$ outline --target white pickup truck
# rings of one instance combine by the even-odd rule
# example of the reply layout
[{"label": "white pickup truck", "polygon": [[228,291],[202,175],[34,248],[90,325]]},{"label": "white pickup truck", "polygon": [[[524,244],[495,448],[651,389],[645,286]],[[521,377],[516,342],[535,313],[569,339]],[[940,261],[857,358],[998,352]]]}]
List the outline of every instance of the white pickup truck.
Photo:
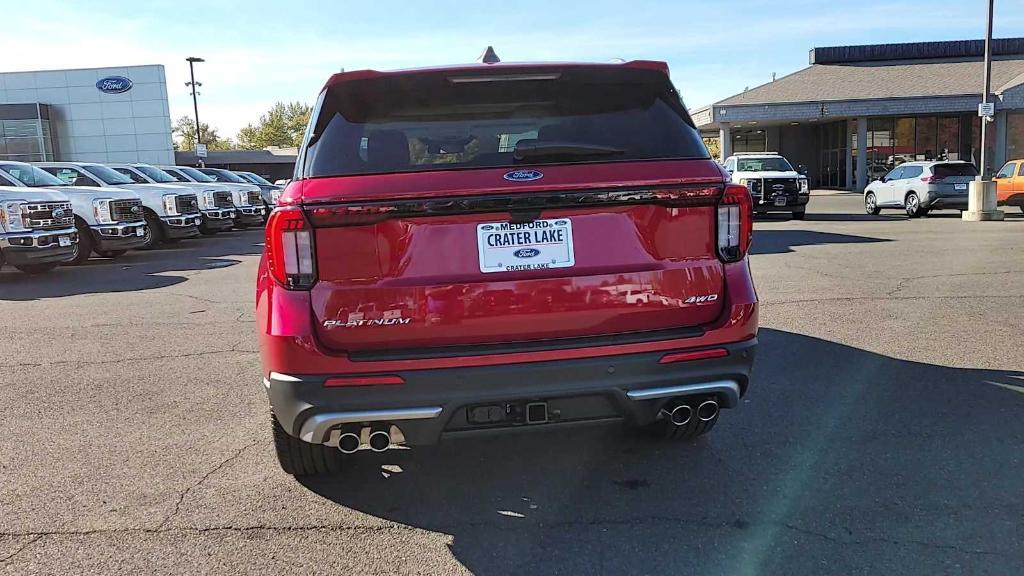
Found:
[{"label": "white pickup truck", "polygon": [[191,189],[175,185],[137,184],[127,177],[104,165],[96,163],[42,162],[34,164],[72,185],[123,189],[131,191],[139,197],[142,203],[144,219],[147,225],[143,249],[152,249],[163,243],[173,243],[185,238],[192,238],[199,235],[198,227],[202,221],[197,196]]},{"label": "white pickup truck", "polygon": [[28,189],[33,192],[64,194],[69,201],[74,215],[72,226],[77,230],[78,242],[73,245],[73,258],[64,264],[76,265],[84,263],[94,252],[101,256],[112,258],[121,255],[130,249],[141,247],[145,240],[146,230],[141,201],[137,194],[123,189],[69,186],[63,181],[38,167],[23,162],[9,161],[0,161],[0,184]]},{"label": "white pickup truck", "polygon": [[231,187],[213,182],[196,182],[179,180],[179,178],[154,166],[140,163],[132,164],[108,164],[109,167],[131,179],[136,184],[170,184],[189,188],[196,192],[202,216],[202,223],[198,226],[201,234],[212,235],[232,228],[236,213],[232,198]]},{"label": "white pickup truck", "polygon": [[35,190],[25,187],[0,185],[0,269],[7,263],[26,273],[35,274],[43,273],[72,258],[78,241],[71,204],[67,196],[61,192],[50,190]]},{"label": "white pickup truck", "polygon": [[806,208],[810,197],[807,177],[796,170],[792,166],[785,158],[774,152],[762,153],[738,153],[725,159],[724,166],[732,182],[747,186],[751,193],[754,210],[758,215],[770,212],[788,212],[792,214],[793,219],[801,220],[805,218]]},{"label": "white pickup truck", "polygon": [[242,228],[257,225],[262,225],[269,211],[264,208],[260,187],[247,182],[226,170],[206,168],[194,168],[183,166],[167,167],[161,166],[162,169],[169,172],[174,171],[195,182],[216,182],[230,187],[234,192],[234,200],[236,211],[235,227]]}]

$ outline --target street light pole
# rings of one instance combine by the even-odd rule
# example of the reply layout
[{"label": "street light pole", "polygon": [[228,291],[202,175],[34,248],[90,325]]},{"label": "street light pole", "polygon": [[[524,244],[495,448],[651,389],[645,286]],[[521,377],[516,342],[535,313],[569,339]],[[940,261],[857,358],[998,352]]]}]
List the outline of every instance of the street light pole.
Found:
[{"label": "street light pole", "polygon": [[[206,62],[203,58],[197,57],[187,57],[186,59],[189,63],[191,81],[187,84],[191,89],[191,94],[193,98],[194,110],[196,125],[196,145],[201,144],[201,133],[198,113],[197,94],[197,88],[202,85],[196,83],[194,73],[194,63]],[[203,158],[198,158],[201,167],[204,166]]]},{"label": "street light pole", "polygon": [[[983,104],[987,104],[991,88],[991,48],[993,28],[993,14],[994,0],[988,0],[987,23],[987,29],[985,41],[984,56],[984,91],[982,97]],[[980,180],[988,180],[989,176],[989,172],[987,168],[986,151],[986,141],[987,125],[990,119],[986,117],[981,117],[981,123]]]}]

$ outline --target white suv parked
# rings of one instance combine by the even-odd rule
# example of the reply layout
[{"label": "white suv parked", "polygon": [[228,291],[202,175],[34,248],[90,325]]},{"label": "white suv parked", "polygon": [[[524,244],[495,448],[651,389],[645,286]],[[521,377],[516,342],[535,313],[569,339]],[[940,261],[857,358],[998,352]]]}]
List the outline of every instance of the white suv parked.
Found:
[{"label": "white suv parked", "polygon": [[71,186],[53,175],[33,165],[15,161],[0,161],[0,184],[34,189],[42,192],[49,191],[65,195],[70,202],[74,214],[72,226],[77,230],[78,242],[73,245],[72,259],[64,264],[76,265],[84,263],[94,252],[103,257],[115,257],[124,254],[127,250],[140,247],[145,243],[146,229],[141,201],[138,194],[120,188],[108,187],[103,188]]},{"label": "white suv parked", "polygon": [[809,187],[807,178],[796,171],[786,159],[777,153],[767,152],[763,153],[738,153],[725,159],[724,167],[730,176],[732,182],[747,186],[751,193],[754,211],[759,214],[770,212],[790,212],[794,219],[802,220],[805,216],[806,207],[809,201]]},{"label": "white suv parked", "polygon": [[232,227],[236,212],[232,200],[232,191],[226,186],[214,183],[183,181],[177,177],[151,165],[138,163],[134,164],[108,164],[112,169],[130,178],[133,182],[141,184],[171,184],[189,188],[196,192],[202,216],[202,222],[199,226],[200,232],[205,235],[212,235],[222,231],[228,230]]},{"label": "white suv parked", "polygon": [[905,210],[908,216],[912,218],[927,215],[932,209],[953,209],[966,210],[968,206],[968,193],[969,183],[977,178],[978,172],[973,164],[963,161],[916,161],[904,163],[894,168],[882,178],[870,183],[866,188],[864,194],[865,211],[869,214],[876,215],[884,208],[893,208]]},{"label": "white suv parked", "polygon": [[144,216],[147,225],[144,248],[151,249],[162,243],[173,243],[181,239],[199,236],[198,226],[202,221],[197,196],[191,189],[174,185],[137,184],[127,177],[102,164],[94,163],[50,162],[35,164],[66,182],[78,186],[125,189],[135,193],[142,201]]}]

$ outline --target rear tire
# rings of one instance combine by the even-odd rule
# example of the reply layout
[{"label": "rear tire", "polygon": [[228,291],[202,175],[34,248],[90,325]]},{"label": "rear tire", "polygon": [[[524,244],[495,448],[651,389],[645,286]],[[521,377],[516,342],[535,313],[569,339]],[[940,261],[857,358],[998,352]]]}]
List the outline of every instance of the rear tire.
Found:
[{"label": "rear tire", "polygon": [[792,219],[797,220],[804,220],[806,215],[806,211],[794,211],[792,214]]},{"label": "rear tire", "polygon": [[904,206],[906,213],[910,218],[915,218],[922,215],[922,210],[919,198],[915,192],[911,192],[906,195]]},{"label": "rear tire", "polygon": [[58,263],[47,263],[43,264],[35,264],[15,265],[14,267],[24,273],[32,275],[40,275],[51,271],[57,267]]},{"label": "rear tire", "polygon": [[[695,411],[689,422],[682,426],[676,426],[667,418],[660,417],[642,429],[649,435],[658,440],[667,441],[680,441],[691,440],[710,432],[719,419],[721,410],[711,420],[703,421],[698,418]],[[708,398],[694,399],[694,407]]]},{"label": "rear tire", "polygon": [[287,473],[294,476],[304,476],[339,473],[342,469],[342,454],[336,449],[325,445],[308,443],[287,433],[272,413],[271,420],[273,438],[276,454],[281,468]]}]

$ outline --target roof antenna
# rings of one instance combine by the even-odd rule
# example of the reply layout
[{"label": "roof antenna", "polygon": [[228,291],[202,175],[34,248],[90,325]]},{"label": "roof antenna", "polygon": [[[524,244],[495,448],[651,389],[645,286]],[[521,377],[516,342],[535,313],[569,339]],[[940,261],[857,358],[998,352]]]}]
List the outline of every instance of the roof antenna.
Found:
[{"label": "roof antenna", "polygon": [[487,64],[492,64],[502,62],[494,50],[492,46],[488,46],[477,61]]}]

